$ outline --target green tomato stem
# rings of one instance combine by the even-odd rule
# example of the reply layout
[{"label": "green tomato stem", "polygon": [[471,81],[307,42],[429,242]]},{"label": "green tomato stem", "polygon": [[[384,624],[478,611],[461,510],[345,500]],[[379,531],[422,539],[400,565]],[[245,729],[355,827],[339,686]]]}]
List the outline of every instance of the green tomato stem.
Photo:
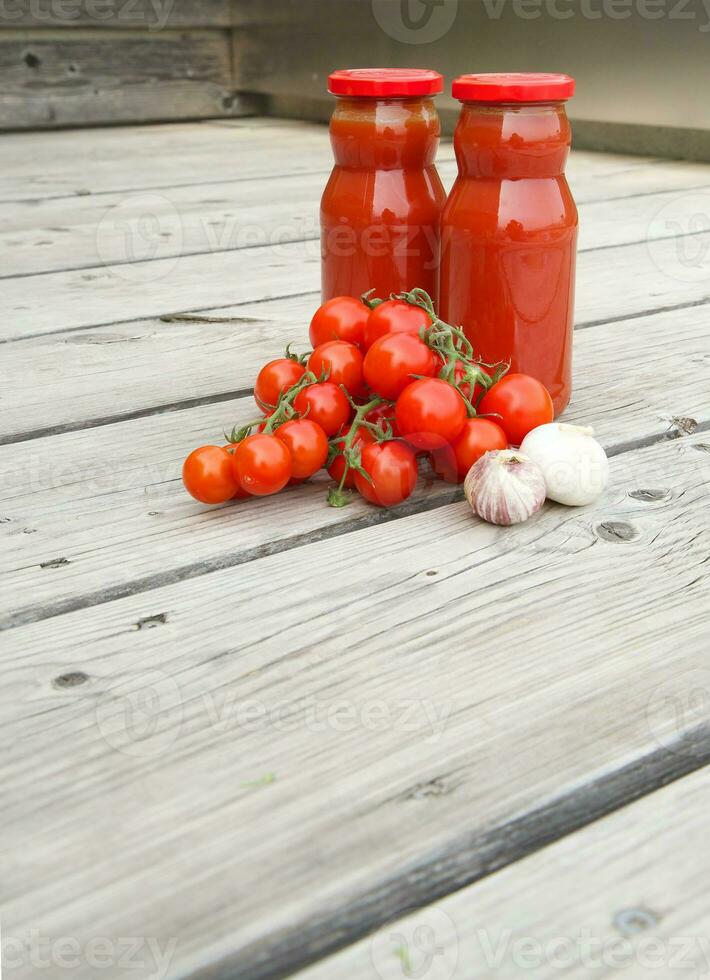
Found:
[{"label": "green tomato stem", "polygon": [[339,444],[342,440],[342,449],[339,454],[343,456],[345,463],[344,470],[338,487],[329,491],[328,496],[329,506],[344,507],[349,501],[344,489],[345,482],[350,470],[354,468],[369,479],[369,475],[359,466],[352,466],[352,456],[354,443],[360,428],[366,427],[369,431],[378,428],[366,420],[366,415],[373,410],[383,404],[388,404],[386,400],[378,396],[361,406],[357,406],[356,411],[348,432],[344,439],[336,439]]}]

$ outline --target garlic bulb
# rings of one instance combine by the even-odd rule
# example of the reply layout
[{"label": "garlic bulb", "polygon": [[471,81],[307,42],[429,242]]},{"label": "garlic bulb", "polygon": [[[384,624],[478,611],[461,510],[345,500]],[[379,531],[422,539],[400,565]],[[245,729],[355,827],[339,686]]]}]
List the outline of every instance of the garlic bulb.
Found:
[{"label": "garlic bulb", "polygon": [[592,428],[560,423],[551,423],[537,427],[526,436],[520,450],[538,464],[544,474],[548,498],[569,506],[586,505],[597,499],[609,483],[609,464],[604,450],[596,440]]},{"label": "garlic bulb", "polygon": [[511,525],[524,522],[533,514],[540,510],[545,500],[546,490],[544,475],[539,467],[519,451],[507,449],[488,452],[473,465],[465,479],[464,492],[469,503],[476,514],[490,523],[501,525]]}]

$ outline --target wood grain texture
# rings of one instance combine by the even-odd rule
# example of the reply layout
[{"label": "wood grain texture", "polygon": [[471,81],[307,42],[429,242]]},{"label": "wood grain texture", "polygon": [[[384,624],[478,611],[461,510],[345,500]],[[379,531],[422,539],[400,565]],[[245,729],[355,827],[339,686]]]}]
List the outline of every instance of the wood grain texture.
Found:
[{"label": "wood grain texture", "polygon": [[[325,126],[297,121],[252,118],[154,126],[108,127],[86,133],[79,131],[7,135],[3,139],[3,171],[0,175],[0,201],[35,200],[50,197],[71,197],[258,178],[302,172],[328,173],[332,166],[332,155]],[[579,200],[592,201],[708,185],[707,165],[591,152],[574,152],[570,158],[567,172]],[[436,159],[440,162],[453,162],[452,143],[443,141]],[[91,181],[86,181],[76,165],[77,158],[85,159],[91,168]],[[51,145],[52,171],[41,165],[45,152]],[[123,164],[126,158],[132,161],[129,169]]]},{"label": "wood grain texture", "polygon": [[[317,291],[320,284],[320,244],[315,240],[180,257],[174,256],[137,263],[124,263],[81,270],[15,278],[3,281],[6,316],[0,326],[0,340],[11,340],[174,313],[214,309],[266,298],[276,298]],[[649,245],[645,242],[580,253],[578,260],[576,323],[580,325],[644,314],[650,310],[707,302],[710,291],[702,266],[688,275],[678,238],[666,238]],[[704,255],[710,247],[710,231],[692,237],[689,243],[694,255]]]},{"label": "wood grain texture", "polygon": [[[259,368],[269,359],[279,356],[289,342],[300,352],[308,349],[308,322],[319,301],[318,293],[308,293],[297,297],[246,304],[161,320],[156,318],[72,332],[52,334],[3,346],[3,372],[6,404],[0,418],[0,443],[77,429],[227,398],[250,391]],[[648,394],[675,413],[691,414],[704,405],[708,389],[706,343],[707,304],[619,323],[606,325],[602,333],[587,337],[584,330],[576,332],[577,380],[585,387],[595,387],[597,379],[615,390],[631,385],[633,390],[622,396],[644,435],[654,430],[636,412],[646,410]],[[622,371],[609,377],[602,342],[621,363],[632,364],[636,379],[648,379],[648,392],[628,401],[639,386]],[[666,365],[668,331],[688,345],[686,361]],[[673,388],[653,383],[654,372],[668,372],[675,379]],[[230,421],[224,410],[215,407],[215,421]],[[592,356],[595,377],[583,374]]]},{"label": "wood grain texture", "polygon": [[[176,940],[171,977],[280,977],[410,907],[471,882],[524,853],[702,761],[710,749],[707,730],[691,745],[672,712],[648,714],[666,690],[688,697],[707,648],[708,544],[710,537],[706,455],[698,436],[629,453],[626,467],[614,466],[612,484],[600,503],[577,512],[550,505],[528,524],[506,531],[473,522],[464,502],[398,521],[12,631],[4,641],[5,682],[0,691],[8,738],[3,760],[5,935],[22,936],[32,927],[49,936],[137,935]],[[633,497],[640,486],[664,489],[658,498]],[[704,701],[695,724],[709,722]],[[76,978],[94,976],[80,964]],[[76,685],[60,679],[79,673]]]},{"label": "wood grain texture", "polygon": [[[151,190],[185,185],[218,183],[310,171],[326,172],[332,164],[326,133],[323,127],[295,122],[280,122],[270,125],[268,120],[250,119],[234,120],[230,127],[210,123],[174,123],[162,126],[107,127],[90,131],[70,130],[48,133],[16,133],[3,136],[4,168],[0,178],[0,201],[35,201],[55,197],[79,197],[137,190]],[[50,147],[52,162],[51,171],[41,164]],[[77,160],[85,161],[86,168],[77,167]]]},{"label": "wood grain texture", "polygon": [[[119,193],[0,204],[0,247],[6,248],[6,259],[0,272],[1,277],[85,268],[99,265],[220,251],[318,238],[320,233],[318,204],[326,179],[325,173],[309,173],[271,178],[169,188],[158,191]],[[707,187],[685,192],[675,189],[624,198],[613,197],[619,191],[590,176],[573,178],[573,188],[580,205],[580,249],[584,251],[641,241],[675,237],[694,228],[693,219],[706,198],[710,208],[710,173],[706,173]],[[439,172],[448,191],[457,172],[454,160],[439,162]],[[601,193],[612,195],[610,200],[585,200]],[[663,209],[664,221],[654,220]],[[671,168],[668,183],[674,178]]]},{"label": "wood grain texture", "polygon": [[98,123],[166,120],[240,114],[253,111],[253,106],[234,92],[231,77],[231,57],[228,31],[190,31],[160,30],[144,32],[76,28],[71,31],[0,31],[0,78],[3,82],[0,97],[0,127],[7,129],[33,129],[50,126],[85,126]]},{"label": "wood grain texture", "polygon": [[[140,936],[168,952],[168,980],[276,980],[378,929],[385,921],[469,885],[710,760],[710,683],[706,678],[710,462],[706,237],[692,222],[708,169],[586,155],[573,158],[591,236],[581,257],[575,398],[567,419],[592,423],[613,455],[611,488],[595,506],[575,510],[549,505],[528,524],[504,531],[475,521],[455,490],[428,484],[401,510],[386,514],[357,502],[343,513],[326,509],[319,486],[299,486],[276,498],[208,511],[187,499],[179,483],[180,460],[198,443],[219,438],[222,425],[253,413],[246,389],[258,364],[288,336],[305,337],[317,279],[318,254],[306,240],[175,257],[5,279],[3,422],[5,437],[25,440],[0,447],[0,588],[6,609],[0,710],[3,721],[3,940],[26,952],[34,935],[75,937],[83,951],[93,937]],[[269,177],[290,170],[296,215],[331,164],[325,129],[270,121],[222,120],[211,123],[101,131],[7,136],[1,198],[15,234],[66,226],[66,255],[87,256],[87,236],[126,194],[179,190],[190,239],[199,213],[219,222],[230,187],[268,230],[283,197],[268,201]],[[97,970],[84,956],[71,976],[95,980]],[[157,962],[150,955],[135,977],[155,977]],[[13,976],[37,975],[26,954]],[[109,260],[120,241],[115,227],[106,240]]]},{"label": "wood grain texture", "polygon": [[[248,301],[270,296],[297,294],[317,289],[319,250],[313,237],[319,181],[331,162],[324,128],[252,121],[228,127],[202,126],[141,127],[92,133],[89,151],[83,133],[52,134],[54,165],[51,176],[34,172],[33,153],[47,145],[47,134],[8,137],[8,167],[3,194],[23,198],[3,206],[8,228],[7,241],[19,266],[31,273],[34,264],[22,265],[29,249],[43,269],[42,249],[75,269],[8,279],[4,287],[8,312],[0,336],[5,339]],[[572,179],[589,227],[582,246],[593,251],[581,256],[578,318],[582,323],[705,299],[708,291],[702,278],[687,283],[677,238],[692,229],[708,168],[689,165],[668,165],[588,154],[573,158]],[[258,178],[270,163],[294,174],[269,200],[269,183]],[[97,199],[83,194],[74,161],[83,147]],[[186,177],[209,165],[209,177],[195,198],[192,187],[180,187]],[[225,168],[242,179],[231,193],[224,183]],[[689,182],[687,194],[668,190],[671,181]],[[690,246],[703,248],[703,235],[689,235]],[[278,142],[288,156],[268,154]],[[602,252],[611,245],[620,249],[617,257]],[[45,197],[65,197],[72,189],[75,197],[54,201]],[[290,188],[292,203],[280,204]],[[453,164],[443,159],[451,180]],[[660,240],[647,250],[645,239]],[[60,187],[71,174],[72,187]],[[656,197],[649,188],[664,188]],[[43,213],[43,225],[32,224]],[[75,209],[76,195],[83,203]]]},{"label": "wood grain texture", "polygon": [[[212,511],[192,501],[185,493],[179,475],[184,458],[196,445],[222,441],[225,429],[254,417],[256,409],[250,396],[117,423],[0,447],[2,539],[5,570],[0,576],[0,626],[17,624],[136,591],[149,590],[167,579],[191,578],[312,539],[342,534],[358,526],[386,521],[392,516],[356,499],[349,507],[339,511],[325,506],[326,477],[270,499],[253,500]],[[710,426],[710,385],[706,347],[707,308],[656,316],[580,331],[577,344],[577,388],[565,419],[592,425],[609,451],[622,451],[632,445],[679,435],[684,429]],[[141,371],[132,343],[89,344],[92,357],[96,348],[117,368],[124,357],[123,377],[128,404],[157,363],[181,390],[199,369],[193,350],[200,325],[193,325],[193,333],[185,335],[185,374],[170,371],[160,346],[145,353],[145,371]],[[420,491],[405,508],[426,509],[447,503],[453,491],[424,477]],[[234,354],[234,378],[247,384],[253,372],[247,346],[261,352],[267,333],[257,335],[247,328],[244,353]],[[684,351],[685,357],[668,364],[667,347],[669,331]],[[224,359],[224,333],[216,335],[209,359]],[[60,375],[54,388],[44,388],[44,400],[60,401],[63,382]],[[95,386],[101,386],[105,368],[96,363]],[[609,364],[624,364],[624,372],[610,373]],[[623,470],[627,465],[625,454],[614,463]],[[91,369],[86,364],[85,392]]]},{"label": "wood grain texture", "polygon": [[7,340],[50,333],[60,329],[73,329],[181,312],[188,312],[315,291],[320,283],[320,245],[315,242],[296,242],[230,252],[158,259],[151,262],[124,264],[5,280],[3,292],[9,304],[6,333],[0,327],[0,339]]},{"label": "wood grain texture", "polygon": [[[13,345],[4,354],[4,378],[9,403],[0,422],[0,439],[39,429],[121,416],[182,400],[173,379],[183,378],[179,391],[185,401],[248,387],[266,349],[275,353],[292,339],[306,341],[306,325],[317,302],[315,293],[271,304],[204,311],[205,323],[160,322],[157,318],[92,330],[83,337],[62,333]],[[114,284],[122,296],[116,307],[123,313],[126,293],[152,276],[153,265],[139,261],[146,256],[174,257],[172,282],[193,252],[226,251],[317,235],[317,200],[322,176],[302,174],[276,184],[260,181],[174,189],[169,194],[114,195],[97,199],[44,201],[40,207],[49,226],[33,230],[32,215],[37,215],[37,204],[11,204],[4,209],[15,213],[15,229],[0,236],[7,248],[7,272],[52,264],[95,263],[100,256],[107,260],[131,257],[134,261],[120,271],[126,282]],[[647,238],[653,251],[643,257],[648,272],[646,308],[664,304],[655,297],[657,276],[655,248],[672,246],[676,275],[685,272],[677,257],[697,255],[696,235],[661,243],[664,237],[692,228],[700,191],[678,195],[672,192],[580,205],[582,251],[601,250]],[[101,270],[74,277],[89,293]],[[583,267],[580,275],[592,298],[596,288],[594,274]],[[615,283],[611,297],[623,302],[628,290],[626,280]],[[171,371],[156,374],[150,359],[156,353]],[[232,261],[234,269],[228,285],[239,275],[240,257],[223,255],[222,262]],[[194,362],[202,337],[210,356]],[[54,407],[51,420],[46,419],[46,398],[50,394]],[[129,358],[137,359],[126,384],[126,365]],[[221,355],[230,350],[230,341],[235,345],[233,361]],[[304,244],[313,263],[316,245]],[[276,257],[283,247],[276,244],[271,248]],[[667,220],[655,220],[661,208]],[[28,321],[35,307],[23,311]],[[185,286],[193,286],[187,271]],[[221,353],[215,360],[214,343]]]},{"label": "wood grain texture", "polygon": [[[706,840],[706,814],[710,805],[710,774],[707,767],[649,795],[435,905],[425,907],[404,920],[392,922],[371,937],[301,973],[297,980],[401,980],[428,966],[430,977],[445,976],[451,980],[493,975],[505,980],[531,975],[549,977],[561,974],[574,980],[621,977],[625,980],[645,980],[657,974],[675,980],[706,973],[710,967],[710,923],[704,882],[710,872]],[[435,937],[436,953],[426,939]],[[698,693],[710,694],[708,686],[698,688]]]}]

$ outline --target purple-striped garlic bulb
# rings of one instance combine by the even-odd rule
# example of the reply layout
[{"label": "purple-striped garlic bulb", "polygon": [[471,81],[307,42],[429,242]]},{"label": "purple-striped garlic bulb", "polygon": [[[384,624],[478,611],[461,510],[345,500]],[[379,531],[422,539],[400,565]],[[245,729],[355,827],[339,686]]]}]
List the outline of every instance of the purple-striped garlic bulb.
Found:
[{"label": "purple-striped garlic bulb", "polygon": [[465,495],[473,511],[484,520],[490,523],[507,526],[522,523],[541,509],[546,497],[546,485],[542,468],[516,449],[489,451],[474,464],[467,475],[464,484]]}]

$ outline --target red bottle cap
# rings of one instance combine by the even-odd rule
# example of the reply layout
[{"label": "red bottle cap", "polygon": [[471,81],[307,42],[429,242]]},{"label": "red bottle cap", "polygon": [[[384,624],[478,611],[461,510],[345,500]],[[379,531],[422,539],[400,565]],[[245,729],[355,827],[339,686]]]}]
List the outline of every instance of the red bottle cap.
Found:
[{"label": "red bottle cap", "polygon": [[425,69],[399,69],[367,68],[334,71],[329,77],[329,93],[337,96],[390,97],[424,96],[437,94],[443,91],[443,76],[436,71]]},{"label": "red bottle cap", "polygon": [[532,103],[565,101],[574,95],[575,87],[575,80],[566,74],[542,73],[503,73],[499,74],[469,74],[458,77],[452,84],[452,94],[457,100],[490,103]]}]

